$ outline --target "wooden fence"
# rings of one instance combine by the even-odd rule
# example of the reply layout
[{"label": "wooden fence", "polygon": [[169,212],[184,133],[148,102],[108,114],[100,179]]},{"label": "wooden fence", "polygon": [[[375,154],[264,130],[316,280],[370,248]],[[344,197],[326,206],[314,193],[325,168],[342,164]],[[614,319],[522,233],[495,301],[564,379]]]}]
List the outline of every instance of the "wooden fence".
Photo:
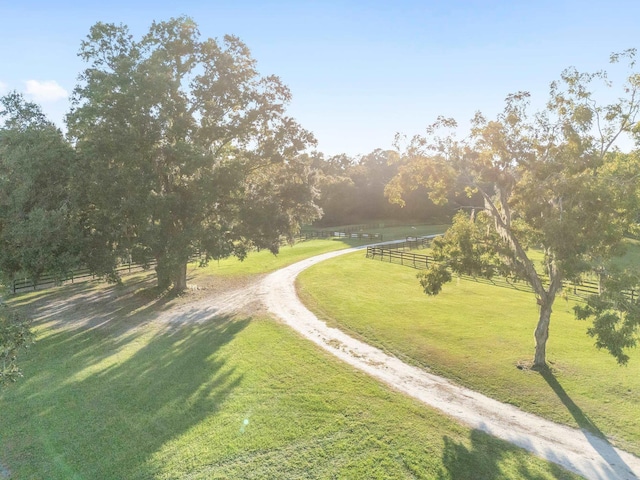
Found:
[{"label": "wooden fence", "polygon": [[[366,258],[374,259],[389,263],[393,263],[418,269],[427,269],[432,263],[437,263],[431,255],[419,254],[413,253],[393,244],[394,245],[376,246],[371,246],[367,247]],[[570,282],[563,282],[563,291],[568,295],[572,295],[579,299],[583,299],[590,295],[599,294],[600,288],[598,282],[585,280],[578,283]],[[493,284],[497,286],[506,286],[523,290],[533,291],[529,284],[524,281],[514,281],[501,277],[496,277],[490,280],[481,278],[462,275],[461,278],[469,279]],[[633,301],[639,296],[633,289],[624,293]],[[409,248],[407,243],[404,248]],[[407,242],[400,242],[400,245]]]},{"label": "wooden fence", "polygon": [[427,268],[433,262],[433,258],[429,255],[419,254],[404,251],[404,249],[398,248],[395,244],[383,247],[379,246],[373,246],[367,247],[366,257],[379,260],[411,267],[416,268]]},{"label": "wooden fence", "polygon": [[[14,279],[8,287],[13,294],[23,290],[30,289],[34,290],[40,287],[60,285],[96,278],[87,267],[71,271],[62,277],[57,275],[49,274],[44,274],[36,282],[29,278],[20,278]],[[295,237],[298,240],[304,240],[320,238],[340,238],[355,239],[363,241],[375,241],[379,242],[383,240],[383,235],[379,233],[358,232],[346,230],[347,231],[333,231],[313,230],[303,232]],[[136,271],[143,269],[143,266],[134,262],[130,262],[122,264],[115,269],[119,273],[124,273]],[[150,260],[147,266],[152,267],[156,264],[155,260]],[[287,244],[284,240],[280,244]],[[194,257],[198,258],[198,254]]]},{"label": "wooden fence", "polygon": [[406,237],[405,241],[400,241],[386,244],[382,248],[388,249],[399,250],[411,250],[428,248],[431,244],[434,237],[439,235],[428,235],[430,236],[416,237]]},{"label": "wooden fence", "polygon": [[336,238],[355,239],[363,241],[368,241],[372,240],[379,241],[383,241],[383,235],[379,233],[375,233],[350,231],[336,231],[314,230],[308,230],[300,233],[296,238],[298,239],[305,240],[321,238]]},{"label": "wooden fence", "polygon": [[[96,278],[88,268],[83,268],[72,271],[61,277],[57,275],[49,274],[44,274],[36,282],[29,278],[18,278],[12,281],[8,288],[13,294],[26,289],[31,289],[35,290],[39,287],[60,285],[73,282]],[[349,230],[341,231],[334,231],[312,230],[303,232],[295,237],[296,240],[304,240],[320,238],[335,238],[356,239],[362,241],[375,241],[379,242],[383,240],[383,235],[379,233],[358,232]],[[137,271],[143,269],[142,265],[133,262],[121,264],[116,270],[119,273]],[[149,267],[155,266],[155,260],[151,260],[148,264]],[[288,243],[283,240],[280,245]]]},{"label": "wooden fence", "polygon": [[[39,287],[62,285],[66,283],[73,283],[90,279],[95,279],[96,277],[87,267],[81,269],[77,269],[67,273],[64,277],[57,276],[50,274],[42,275],[36,282],[28,278],[14,279],[8,287],[14,293],[22,290],[29,289],[35,290]],[[119,273],[129,273],[141,270],[145,268],[140,264],[133,262],[123,263],[114,270]],[[156,265],[155,259],[148,262],[147,267],[152,267]]]}]

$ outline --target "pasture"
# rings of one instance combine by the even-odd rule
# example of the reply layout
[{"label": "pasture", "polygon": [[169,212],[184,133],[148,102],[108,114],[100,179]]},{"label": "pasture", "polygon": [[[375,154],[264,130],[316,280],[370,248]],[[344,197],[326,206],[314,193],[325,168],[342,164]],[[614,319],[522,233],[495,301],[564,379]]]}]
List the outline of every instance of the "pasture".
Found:
[{"label": "pasture", "polygon": [[[392,478],[567,479],[576,477],[515,447],[462,426],[342,364],[262,313],[212,318],[200,324],[175,326],[154,321],[175,303],[188,302],[195,291],[173,299],[156,290],[151,273],[139,273],[126,278],[122,285],[88,282],[13,296],[8,302],[34,315],[37,342],[22,358],[25,377],[0,393],[3,422],[0,431],[0,478],[92,479],[245,478]],[[252,255],[243,263],[227,259],[203,269],[190,268],[192,283],[207,285],[212,296],[221,287],[217,277],[241,284],[251,275],[259,275],[292,261],[346,245],[323,239],[285,248],[273,264],[261,253]]]},{"label": "pasture", "polygon": [[298,292],[310,309],[327,322],[406,361],[451,379],[465,386],[549,419],[605,435],[615,444],[636,454],[640,452],[640,354],[632,350],[629,366],[621,367],[606,353],[594,348],[592,339],[585,334],[588,324],[574,319],[571,300],[557,299],[552,316],[550,337],[547,350],[552,373],[543,375],[527,369],[533,354],[533,331],[539,315],[534,295],[525,289],[519,290],[482,281],[458,279],[446,285],[437,297],[428,297],[422,291],[413,268],[363,258],[365,252],[358,252],[319,264],[302,273],[298,280]]}]

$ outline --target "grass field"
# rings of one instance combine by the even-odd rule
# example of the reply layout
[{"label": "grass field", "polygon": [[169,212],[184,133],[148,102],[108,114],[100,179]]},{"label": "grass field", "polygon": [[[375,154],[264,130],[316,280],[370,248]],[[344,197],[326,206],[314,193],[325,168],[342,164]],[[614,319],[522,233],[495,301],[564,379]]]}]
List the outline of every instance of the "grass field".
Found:
[{"label": "grass field", "polygon": [[[0,478],[59,479],[143,479],[316,478],[543,479],[577,478],[556,467],[517,448],[460,425],[344,365],[273,320],[260,315],[229,318],[214,318],[202,324],[176,327],[153,321],[166,306],[165,299],[152,288],[154,276],[144,273],[127,278],[122,286],[91,282],[15,296],[9,302],[36,315],[38,341],[22,359],[25,377],[0,393],[2,424],[0,431]],[[305,244],[306,256],[325,251],[328,243],[319,241]],[[229,278],[242,274],[235,266],[224,273]],[[268,267],[251,267],[261,274]],[[248,267],[257,255],[249,258],[243,265]],[[298,257],[293,248],[288,259]],[[206,282],[204,270],[197,273]]]},{"label": "grass field", "polygon": [[[189,271],[192,278],[197,279],[209,276],[222,277],[229,277],[246,276],[270,272],[314,255],[365,244],[365,242],[356,239],[337,238],[333,239],[321,239],[301,242],[292,246],[282,246],[277,257],[265,250],[258,252],[251,252],[245,261],[240,261],[235,258],[230,258],[219,261],[211,261],[208,266],[201,268],[192,265]],[[430,235],[444,232],[447,226],[439,225],[392,226],[377,228],[375,233],[381,233],[384,241],[406,238],[408,236]]]},{"label": "grass field", "polygon": [[298,284],[299,292],[309,307],[325,320],[407,361],[421,366],[495,398],[556,421],[604,433],[617,444],[640,455],[640,352],[632,352],[632,359],[627,367],[619,367],[613,358],[593,347],[593,340],[585,334],[587,324],[574,319],[571,302],[560,299],[555,303],[548,346],[548,360],[552,368],[552,375],[543,375],[520,367],[527,365],[533,357],[533,333],[539,312],[532,293],[468,280],[457,280],[445,286],[440,296],[430,297],[423,294],[416,278],[416,269],[367,259],[359,252],[324,262],[302,273]]}]

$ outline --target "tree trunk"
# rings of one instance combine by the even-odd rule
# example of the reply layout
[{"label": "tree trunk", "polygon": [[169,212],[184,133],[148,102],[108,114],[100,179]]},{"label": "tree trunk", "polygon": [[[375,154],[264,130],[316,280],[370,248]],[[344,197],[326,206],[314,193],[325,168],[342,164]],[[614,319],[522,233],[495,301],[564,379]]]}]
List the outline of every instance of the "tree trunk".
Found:
[{"label": "tree trunk", "polygon": [[540,306],[540,314],[538,323],[534,333],[535,341],[535,352],[533,369],[542,369],[546,367],[546,345],[549,334],[550,317],[552,312],[552,302],[542,300]]},{"label": "tree trunk", "polygon": [[159,289],[163,290],[169,287],[172,282],[170,265],[169,267],[166,257],[162,255],[163,256],[156,257],[156,266],[155,268],[157,276],[157,285]]},{"label": "tree trunk", "polygon": [[176,268],[173,277],[173,290],[177,292],[184,291],[187,287],[187,280],[186,276],[187,270],[187,264],[188,263],[184,262]]},{"label": "tree trunk", "polygon": [[164,256],[157,258],[156,272],[157,274],[157,284],[160,289],[165,289],[172,285],[173,285],[173,291],[180,292],[187,288],[187,278],[186,280],[187,265],[186,261],[176,264],[176,262],[170,261]]}]

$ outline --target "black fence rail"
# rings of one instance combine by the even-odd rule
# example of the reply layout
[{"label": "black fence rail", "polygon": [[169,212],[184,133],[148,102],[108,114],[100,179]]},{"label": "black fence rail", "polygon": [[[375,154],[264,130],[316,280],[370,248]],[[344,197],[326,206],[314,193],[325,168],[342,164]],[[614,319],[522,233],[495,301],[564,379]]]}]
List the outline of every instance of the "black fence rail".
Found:
[{"label": "black fence rail", "polygon": [[[28,278],[15,278],[7,287],[13,293],[25,290],[35,290],[40,287],[57,286],[95,278],[97,277],[87,268],[80,268],[72,271],[63,276],[51,274],[45,274],[35,280]],[[356,239],[362,241],[374,241],[381,242],[383,239],[383,235],[379,233],[371,233],[359,231],[333,231],[314,230],[303,232],[295,237],[295,240],[304,240],[320,238],[339,238]],[[116,268],[116,272],[121,273],[132,272],[141,270],[145,267],[141,264],[134,262],[125,262]],[[157,264],[154,258],[147,263],[146,267],[152,267]],[[283,245],[287,244],[287,240],[283,239],[279,242]],[[199,258],[199,254],[195,254],[194,259]]]},{"label": "black fence rail", "polygon": [[[28,278],[14,279],[8,287],[13,294],[26,289],[35,290],[39,287],[59,286],[69,283],[74,283],[77,281],[85,281],[89,279],[95,279],[96,275],[92,274],[88,268],[84,268],[74,270],[61,277],[57,275],[49,274],[44,274],[36,281]],[[148,261],[147,266],[134,262],[128,262],[120,264],[115,270],[119,273],[130,273],[142,270],[156,265],[155,259]]]},{"label": "black fence rail", "polygon": [[406,237],[405,241],[400,241],[388,244],[381,248],[387,249],[398,250],[412,250],[428,248],[431,244],[431,242],[436,235],[429,235],[431,236],[415,237]]},{"label": "black fence rail", "polygon": [[[436,262],[432,256],[424,254],[417,254],[410,251],[406,251],[401,247],[398,248],[396,244],[381,246],[368,246],[366,252],[366,258],[368,258],[418,269],[425,269]],[[585,280],[580,282],[563,282],[563,291],[565,295],[574,297],[582,300],[588,296],[600,293],[600,286],[598,282]],[[496,277],[490,280],[466,275],[460,277],[478,282],[492,284],[498,286],[504,286],[520,290],[533,291],[530,285],[524,281],[516,281],[500,277]],[[640,293],[633,289],[628,291],[624,292],[632,301],[638,298]],[[546,277],[542,281],[547,281]],[[400,242],[401,245],[406,242]]]},{"label": "black fence rail", "polygon": [[[26,289],[35,290],[40,287],[57,286],[89,279],[95,279],[97,277],[87,268],[82,268],[69,272],[63,276],[51,274],[44,274],[36,280],[28,278],[15,278],[7,287],[13,294]],[[381,242],[383,239],[383,235],[379,233],[371,233],[359,231],[333,231],[313,230],[311,231],[305,231],[296,236],[294,240],[304,240],[320,238],[339,238],[356,239],[362,241],[374,241]],[[144,269],[143,265],[133,262],[125,262],[116,268],[117,273],[132,272]],[[156,260],[150,260],[146,266],[151,267],[155,266]],[[286,239],[281,239],[280,245],[288,244]],[[200,255],[196,254],[193,258],[197,259]]]},{"label": "black fence rail", "polygon": [[367,248],[366,257],[390,263],[394,263],[415,268],[428,268],[433,261],[433,257],[426,255],[407,252],[396,246],[396,243],[388,246],[382,247],[371,246]]}]

